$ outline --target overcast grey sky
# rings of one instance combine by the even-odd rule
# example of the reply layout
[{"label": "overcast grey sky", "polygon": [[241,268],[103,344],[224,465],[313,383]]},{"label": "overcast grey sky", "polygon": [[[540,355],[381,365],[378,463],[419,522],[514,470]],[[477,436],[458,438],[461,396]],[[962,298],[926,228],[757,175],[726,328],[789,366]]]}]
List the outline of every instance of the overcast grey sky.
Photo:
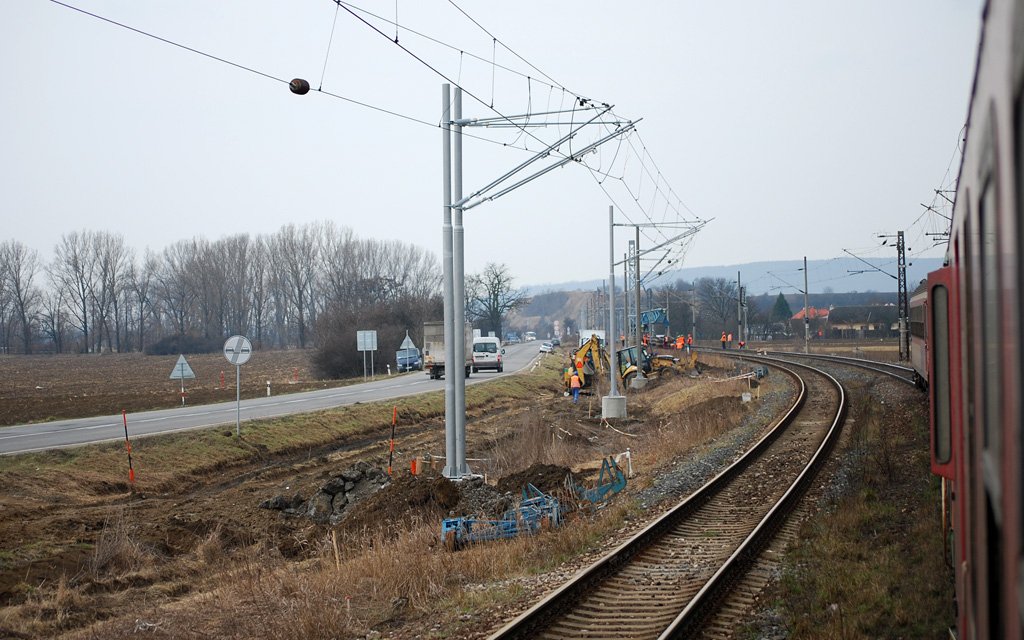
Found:
[{"label": "overcast grey sky", "polygon": [[[654,2],[461,0],[456,4],[520,57],[501,47],[446,0],[359,0],[358,6],[400,23],[398,42],[487,104],[465,98],[466,117],[508,115],[571,107],[573,93],[615,105],[615,115],[640,122],[628,143],[609,142],[583,164],[573,163],[466,213],[466,272],[478,272],[490,261],[505,263],[522,286],[607,276],[607,208],[613,201],[623,209],[620,221],[636,223],[683,216],[711,220],[690,244],[683,266],[836,257],[846,248],[864,257],[891,256],[875,235],[905,229],[914,255],[929,246],[923,233],[943,230],[942,220],[921,208],[955,182],[979,31],[982,0]],[[7,81],[0,95],[0,193],[4,239],[18,239],[49,258],[62,233],[83,229],[119,231],[140,253],[198,234],[211,239],[238,232],[272,233],[285,224],[330,219],[363,237],[396,238],[441,253],[440,76],[329,0],[176,0],[68,0],[68,4],[259,72],[254,73],[158,41],[46,0],[0,2],[0,70]],[[566,133],[565,126],[536,131],[536,140],[517,131],[475,129],[465,146],[465,191],[478,189],[530,155],[541,142]],[[294,96],[281,81],[303,77],[322,93]],[[615,235],[618,254],[633,231],[624,228]],[[363,16],[393,39],[395,26]],[[326,92],[406,116],[411,120],[333,97]],[[450,44],[450,49],[417,36],[410,29]],[[578,146],[597,137],[594,131],[573,142]]]}]

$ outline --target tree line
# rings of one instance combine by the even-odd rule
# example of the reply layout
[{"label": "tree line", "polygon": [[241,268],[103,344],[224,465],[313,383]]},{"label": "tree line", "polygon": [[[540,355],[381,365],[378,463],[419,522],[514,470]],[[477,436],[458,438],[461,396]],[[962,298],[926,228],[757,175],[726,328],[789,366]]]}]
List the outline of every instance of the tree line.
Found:
[{"label": "tree line", "polygon": [[[220,346],[226,335],[247,335],[257,348],[312,347],[340,322],[370,322],[375,318],[402,323],[406,327],[421,327],[424,319],[436,319],[441,309],[441,267],[435,255],[419,247],[396,240],[359,239],[350,228],[319,222],[301,225],[287,224],[274,234],[236,234],[212,241],[199,236],[177,241],[159,252],[136,253],[117,232],[83,230],[64,234],[54,248],[52,261],[45,263],[36,251],[13,239],[0,243],[0,353],[88,353],[150,351],[164,342],[187,338]],[[376,327],[352,325],[353,346],[356,330]]]}]

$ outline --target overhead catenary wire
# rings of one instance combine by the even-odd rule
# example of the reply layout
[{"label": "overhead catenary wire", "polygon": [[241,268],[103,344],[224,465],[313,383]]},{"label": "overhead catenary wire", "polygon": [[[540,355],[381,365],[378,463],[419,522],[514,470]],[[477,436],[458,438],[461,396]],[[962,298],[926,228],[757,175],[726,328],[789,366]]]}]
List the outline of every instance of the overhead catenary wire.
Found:
[{"label": "overhead catenary wire", "polygon": [[[66,3],[59,0],[48,0],[52,3],[101,21],[169,45],[256,75],[271,80],[288,85],[291,79],[282,78],[246,65],[241,64],[228,59],[205,52],[201,50],[111,19]],[[317,92],[329,97],[434,129],[441,127],[439,123],[429,121],[328,91],[318,89]],[[525,147],[518,147],[482,136],[464,132],[464,136],[499,146],[514,148],[525,151],[530,151]]]},{"label": "overhead catenary wire", "polygon": [[[432,122],[326,90],[323,85],[336,27],[337,15],[342,8],[404,51],[437,75],[451,82],[450,78],[428,61],[398,42],[398,10],[396,2],[395,39],[391,38],[353,12],[345,2],[334,0],[336,7],[335,15],[321,76],[318,93],[358,106],[424,126],[436,128],[443,123]],[[680,217],[684,217],[680,207],[693,214],[668,185],[646,147],[641,141],[643,152],[638,154],[638,162],[642,185],[644,172],[652,178],[653,191],[646,206],[638,201],[636,205],[646,219],[653,221],[655,205],[664,197],[666,211],[670,210]],[[276,76],[249,65],[242,64],[207,52],[77,7],[60,0],[50,0],[55,4],[93,18],[169,45],[279,83],[288,84],[290,79]],[[465,137],[498,145],[530,152],[529,140],[545,145],[544,141],[530,132],[524,124],[508,121],[509,126],[518,129],[516,138],[510,142],[504,142],[463,131]],[[498,44],[536,71],[544,78],[551,79],[492,34],[492,83],[496,81],[496,69],[514,73],[518,72],[496,62],[496,48]],[[554,88],[561,88],[563,101],[567,98],[566,93],[572,95],[573,104],[570,113],[570,126],[576,123],[574,114],[582,107],[595,108],[594,101],[569,91],[561,84],[551,84],[549,90],[549,101]],[[622,155],[623,142],[620,136],[605,177],[613,177],[629,189],[626,179],[630,167],[624,162],[618,176],[611,175]],[[616,131],[623,121],[610,110],[607,117],[599,123],[610,132]],[[462,87],[468,96],[490,109],[501,118],[506,118],[499,107],[486,103],[468,88]],[[587,164],[588,158],[572,158],[572,142],[570,138],[568,155],[559,149],[551,151],[554,155],[575,159],[592,171],[596,169]],[[532,109],[532,86],[534,82],[546,83],[534,77],[520,73],[527,81],[528,111]],[[635,130],[624,136],[628,144],[632,148],[631,136],[636,134]],[[603,171],[604,167],[599,165],[597,172]],[[467,55],[485,61],[482,57]],[[529,116],[526,122],[533,126]],[[402,25],[403,30],[413,32]],[[607,195],[608,189],[602,189]],[[666,219],[663,212],[661,219]]]}]

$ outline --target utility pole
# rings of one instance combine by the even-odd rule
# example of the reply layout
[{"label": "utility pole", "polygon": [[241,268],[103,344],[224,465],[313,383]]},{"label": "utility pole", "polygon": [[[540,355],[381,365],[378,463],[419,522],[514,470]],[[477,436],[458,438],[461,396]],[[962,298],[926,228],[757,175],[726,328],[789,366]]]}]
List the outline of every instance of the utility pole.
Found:
[{"label": "utility pole", "polygon": [[804,260],[804,265],[803,269],[805,277],[804,300],[805,300],[804,309],[805,339],[805,354],[809,354],[809,343],[810,335],[809,322],[808,291],[807,260],[805,255]]},{"label": "utility pole", "polygon": [[745,341],[743,329],[743,300],[741,280],[741,272],[737,271],[737,278],[738,293],[737,304],[737,316],[738,322],[737,337],[737,341]]},{"label": "utility pole", "polygon": [[691,282],[691,309],[692,315],[691,332],[690,336],[696,339],[696,303],[695,282]]},{"label": "utility pole", "polygon": [[619,394],[617,387],[618,369],[617,348],[618,344],[614,337],[616,309],[615,297],[614,262],[614,207],[609,205],[609,280],[608,331],[606,335],[605,347],[609,351],[611,367],[609,367],[610,387],[609,395],[602,399],[602,417],[606,420],[610,418],[627,418],[626,397]]},{"label": "utility pole", "polygon": [[443,278],[445,356],[446,363],[445,390],[446,459],[443,475],[449,479],[458,477],[456,466],[456,420],[455,385],[452,370],[455,360],[454,301],[452,199],[451,182],[452,184],[451,114],[450,85],[446,83],[442,85],[443,178],[443,260],[442,264]]},{"label": "utility pole", "polygon": [[904,231],[897,231],[898,270],[898,293],[899,315],[899,359],[901,362],[910,360],[907,326],[909,314],[906,274],[906,265],[904,241]]},{"label": "utility pole", "polygon": [[[641,336],[642,330],[640,288],[641,283],[640,266],[640,260],[639,225],[635,229],[634,262],[635,284],[636,342],[637,350],[637,374],[634,380],[634,386],[646,384],[643,369],[644,362],[643,347]],[[637,382],[643,380],[644,382]]]},{"label": "utility pole", "polygon": [[747,307],[748,307],[745,292],[745,288],[740,288],[740,294],[742,302],[743,326],[743,341],[746,342],[748,341],[748,330]]}]

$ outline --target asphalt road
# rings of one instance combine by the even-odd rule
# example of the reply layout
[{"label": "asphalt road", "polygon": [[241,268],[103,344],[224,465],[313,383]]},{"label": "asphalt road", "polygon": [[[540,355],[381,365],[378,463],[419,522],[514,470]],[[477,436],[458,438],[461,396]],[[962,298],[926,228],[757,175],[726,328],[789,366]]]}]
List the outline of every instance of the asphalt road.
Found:
[{"label": "asphalt road", "polygon": [[[367,402],[386,400],[444,389],[446,380],[431,380],[424,371],[404,375],[389,377],[347,387],[244,400],[240,404],[240,419],[244,421],[309,412]],[[123,439],[125,434],[123,416],[119,415],[86,418],[0,428],[0,456]],[[128,414],[128,430],[131,438],[236,423],[236,402],[230,402]],[[539,342],[505,346],[504,373],[479,372],[467,378],[467,385],[476,384],[515,373],[530,366],[538,356]]]}]

